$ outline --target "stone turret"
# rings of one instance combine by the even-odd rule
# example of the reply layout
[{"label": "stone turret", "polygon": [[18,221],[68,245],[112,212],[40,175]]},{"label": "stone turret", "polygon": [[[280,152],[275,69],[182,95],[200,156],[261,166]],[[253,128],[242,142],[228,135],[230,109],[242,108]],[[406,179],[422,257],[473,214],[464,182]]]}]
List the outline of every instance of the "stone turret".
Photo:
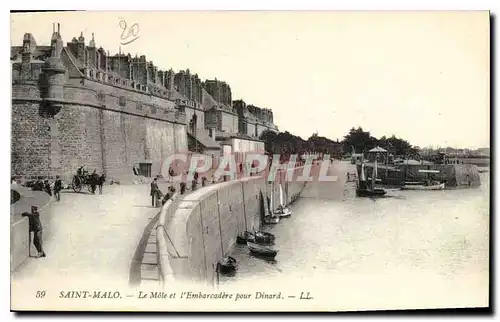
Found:
[{"label": "stone turret", "polygon": [[33,56],[33,52],[35,51],[36,47],[36,43],[34,38],[31,33],[26,33],[23,38],[23,48],[21,54],[21,62],[20,79],[25,80],[29,80],[31,77],[31,64]]},{"label": "stone turret", "polygon": [[61,52],[63,48],[63,42],[60,33],[60,26],[58,23],[57,32],[54,28],[51,40],[51,56],[45,62],[43,69],[45,76],[45,84],[43,84],[45,90],[42,90],[42,97],[54,108],[61,108],[59,101],[64,98],[64,85],[66,81],[66,69],[61,58]]}]

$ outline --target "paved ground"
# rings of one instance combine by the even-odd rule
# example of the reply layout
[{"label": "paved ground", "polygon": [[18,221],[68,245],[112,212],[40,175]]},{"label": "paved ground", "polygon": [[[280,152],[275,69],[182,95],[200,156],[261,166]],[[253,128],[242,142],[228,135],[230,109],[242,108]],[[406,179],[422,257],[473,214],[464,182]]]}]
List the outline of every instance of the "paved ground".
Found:
[{"label": "paved ground", "polygon": [[[12,295],[27,289],[33,289],[35,285],[51,286],[54,282],[75,285],[75,281],[80,281],[84,286],[87,282],[102,285],[109,284],[118,287],[128,287],[132,261],[137,256],[137,249],[144,234],[149,236],[151,228],[150,221],[155,218],[161,208],[152,208],[149,183],[135,185],[105,185],[102,195],[93,195],[87,192],[77,194],[72,191],[62,191],[60,202],[53,202],[40,214],[44,228],[44,249],[47,254],[47,258],[30,258],[12,273]],[[160,190],[165,194],[170,183],[159,183]],[[205,175],[210,179],[213,170],[199,176]],[[179,183],[174,183],[175,188],[179,191]],[[37,253],[32,244],[32,255]]]},{"label": "paved ground", "polygon": [[[35,277],[38,281],[69,280],[77,280],[93,279],[106,280],[111,278],[119,283],[128,283],[130,263],[144,229],[160,209],[152,207],[148,183],[139,185],[113,185],[104,187],[103,195],[79,194],[67,191],[62,193],[60,203],[54,202],[41,213],[44,229],[44,239],[46,258],[29,258],[13,275],[13,287],[16,283],[29,282]],[[165,192],[169,184],[160,184],[160,188]]]}]

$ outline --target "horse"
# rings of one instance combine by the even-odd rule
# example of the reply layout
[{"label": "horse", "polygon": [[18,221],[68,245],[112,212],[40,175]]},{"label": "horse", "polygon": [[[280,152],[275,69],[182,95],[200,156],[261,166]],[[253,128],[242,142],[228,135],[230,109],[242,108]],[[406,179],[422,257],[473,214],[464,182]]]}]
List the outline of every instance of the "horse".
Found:
[{"label": "horse", "polygon": [[97,184],[99,188],[99,194],[102,194],[102,189],[103,185],[106,180],[106,174],[104,173],[102,174],[101,175],[97,180]]}]

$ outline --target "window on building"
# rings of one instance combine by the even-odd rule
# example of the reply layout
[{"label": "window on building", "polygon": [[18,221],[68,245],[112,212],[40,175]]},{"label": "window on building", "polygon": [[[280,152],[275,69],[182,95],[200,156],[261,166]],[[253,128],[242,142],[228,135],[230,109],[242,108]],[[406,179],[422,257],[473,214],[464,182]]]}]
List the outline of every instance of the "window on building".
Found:
[{"label": "window on building", "polygon": [[124,96],[120,96],[119,99],[119,105],[123,107],[124,106],[126,105],[126,100]]}]

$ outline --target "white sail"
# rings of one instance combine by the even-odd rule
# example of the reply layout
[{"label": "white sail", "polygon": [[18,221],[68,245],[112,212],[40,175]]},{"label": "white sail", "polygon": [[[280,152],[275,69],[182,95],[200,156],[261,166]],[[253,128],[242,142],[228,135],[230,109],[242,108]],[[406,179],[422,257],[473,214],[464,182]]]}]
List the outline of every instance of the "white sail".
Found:
[{"label": "white sail", "polygon": [[271,186],[271,192],[269,212],[270,215],[273,215],[274,205],[274,181]]},{"label": "white sail", "polygon": [[284,197],[283,192],[282,185],[281,182],[279,187],[280,189],[280,204],[283,208],[285,206],[284,203]]},{"label": "white sail", "polygon": [[365,181],[366,180],[365,175],[364,163],[361,163],[361,181]]}]

